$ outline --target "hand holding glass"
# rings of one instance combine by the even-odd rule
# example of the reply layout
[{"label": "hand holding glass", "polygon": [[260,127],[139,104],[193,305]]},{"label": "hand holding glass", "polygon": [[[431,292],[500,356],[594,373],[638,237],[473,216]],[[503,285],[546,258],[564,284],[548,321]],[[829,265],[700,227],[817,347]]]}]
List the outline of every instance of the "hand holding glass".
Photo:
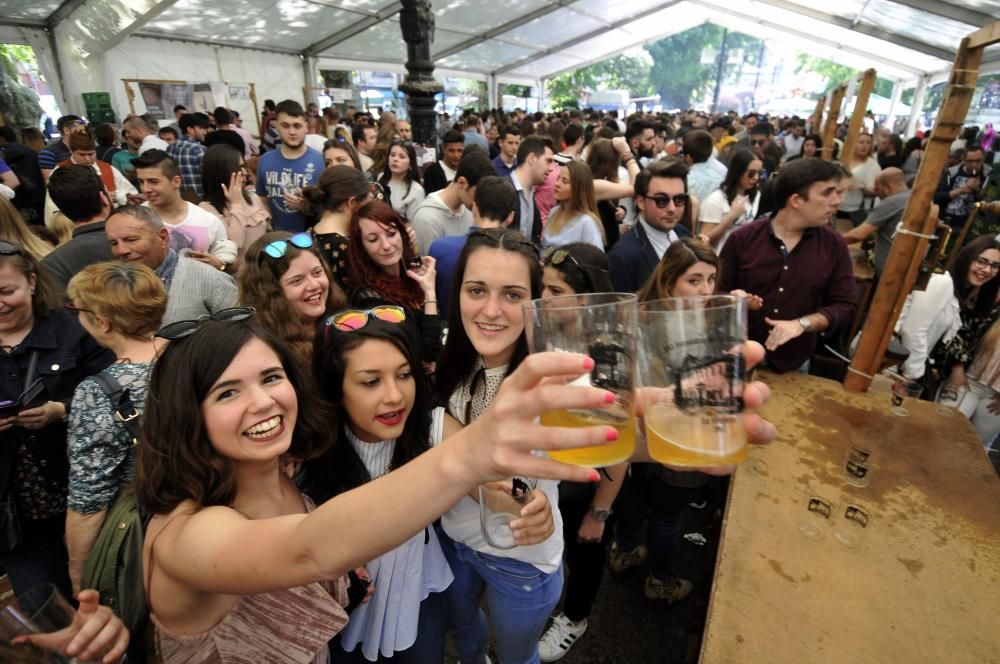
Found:
[{"label": "hand holding glass", "polygon": [[744,374],[743,348],[747,332],[747,299],[730,296],[706,296],[663,299],[645,303],[639,307],[640,345],[638,368],[643,391],[645,431],[650,458],[667,465],[694,467],[739,463],[746,458],[746,433],[742,419]]},{"label": "hand holding glass", "polygon": [[603,445],[553,452],[549,456],[559,461],[582,466],[597,467],[612,465],[629,459],[634,452],[635,418],[636,296],[628,293],[593,293],[540,299],[525,304],[525,328],[530,352],[559,351],[583,353],[593,358],[594,367],[589,374],[582,374],[569,384],[599,387],[614,394],[616,402],[603,409],[554,411],[541,415],[541,423],[547,426],[574,427],[609,425],[618,431],[618,439]]}]

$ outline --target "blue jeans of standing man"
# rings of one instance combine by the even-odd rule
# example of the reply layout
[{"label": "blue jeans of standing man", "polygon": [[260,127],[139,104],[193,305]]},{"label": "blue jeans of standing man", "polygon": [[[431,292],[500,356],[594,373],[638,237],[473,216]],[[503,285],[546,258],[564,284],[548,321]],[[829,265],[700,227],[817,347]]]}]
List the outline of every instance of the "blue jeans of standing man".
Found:
[{"label": "blue jeans of standing man", "polygon": [[529,563],[478,552],[460,543],[452,541],[443,531],[438,530],[441,545],[454,575],[454,580],[445,593],[450,628],[454,631],[457,650],[462,664],[484,664],[488,633],[485,615],[479,605],[481,596],[485,589],[500,664],[539,664],[538,642],[548,618],[560,598],[563,579],[562,567],[548,575]]}]

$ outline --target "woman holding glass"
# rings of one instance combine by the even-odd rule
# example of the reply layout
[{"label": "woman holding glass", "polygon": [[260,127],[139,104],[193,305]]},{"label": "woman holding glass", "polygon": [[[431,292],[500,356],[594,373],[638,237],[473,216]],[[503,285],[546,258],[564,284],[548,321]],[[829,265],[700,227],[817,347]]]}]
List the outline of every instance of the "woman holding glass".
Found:
[{"label": "woman holding glass", "polygon": [[327,644],[347,623],[345,574],[361,561],[371,560],[409,541],[477,485],[519,473],[580,481],[589,473],[532,455],[531,450],[598,444],[607,434],[601,427],[558,433],[533,422],[543,408],[594,408],[604,402],[604,390],[542,387],[545,377],[566,374],[587,366],[589,360],[577,354],[536,356],[514,373],[479,420],[398,468],[336,496],[315,509],[286,473],[288,462],[316,458],[331,444],[327,434],[337,417],[315,391],[292,351],[269,331],[249,319],[252,310],[230,311],[225,321],[180,321],[158,332],[171,341],[153,369],[144,417],[137,472],[137,498],[152,516],[144,546],[145,583],[160,661],[170,664],[207,661],[273,664],[327,662]]}]

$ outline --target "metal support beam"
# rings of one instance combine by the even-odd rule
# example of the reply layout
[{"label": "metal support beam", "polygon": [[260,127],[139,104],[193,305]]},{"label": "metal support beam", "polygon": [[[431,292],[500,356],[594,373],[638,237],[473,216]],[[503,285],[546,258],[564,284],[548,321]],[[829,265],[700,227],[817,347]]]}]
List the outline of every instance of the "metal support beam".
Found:
[{"label": "metal support beam", "polygon": [[919,78],[911,104],[911,112],[909,117],[905,134],[907,136],[913,136],[916,132],[916,127],[919,117],[922,111],[930,78],[927,75]]},{"label": "metal support beam", "polygon": [[[731,18],[758,25],[791,35],[803,40],[855,55],[866,59],[876,64],[884,64],[893,69],[910,73],[914,75],[923,75],[925,71],[909,64],[903,63],[893,59],[879,56],[868,51],[821,37],[815,34],[792,29],[778,22],[743,13],[731,8],[721,13],[718,6],[698,0],[687,0],[691,4],[705,8],[711,11],[708,21],[718,25],[726,26],[725,18]],[[759,0],[772,5],[776,0]]]},{"label": "metal support beam", "polygon": [[[520,58],[493,71],[493,73],[499,75],[517,68],[526,62],[554,54],[604,34],[609,31],[620,28],[628,24],[652,15],[679,3],[682,0],[670,0],[640,13],[615,22],[607,27],[603,27],[539,52]],[[631,48],[634,44],[623,49]],[[602,56],[602,59],[611,56]]]},{"label": "metal support beam", "polygon": [[46,19],[45,23],[50,29],[55,27],[64,20],[74,11],[83,4],[87,0],[64,0],[60,6]]},{"label": "metal support beam", "polygon": [[938,0],[893,0],[893,3],[932,14],[935,16],[962,22],[975,27],[982,27],[991,23],[995,20],[993,16],[970,8],[967,3],[955,4]]},{"label": "metal support beam", "polygon": [[460,43],[433,54],[434,60],[439,61],[514,29],[569,5],[576,0],[557,0],[525,15],[512,20],[493,29],[477,35]]},{"label": "metal support beam", "polygon": [[761,3],[792,12],[820,21],[885,41],[944,60],[949,61],[954,58],[955,51],[941,48],[907,36],[864,23],[856,23],[852,20],[829,14],[798,3],[789,2],[785,0],[757,0]]},{"label": "metal support beam", "polygon": [[178,36],[174,34],[169,34],[150,31],[139,31],[132,36],[136,37],[161,40],[180,43],[187,43],[217,47],[221,47],[265,52],[286,55],[301,56],[301,51],[294,49],[250,44],[225,40],[211,39],[204,39]]},{"label": "metal support beam", "polygon": [[888,112],[886,116],[892,130],[896,134],[895,130],[896,120],[895,122],[896,110],[900,101],[904,86],[902,82],[896,81],[893,85]]},{"label": "metal support beam", "polygon": [[398,1],[368,17],[360,20],[354,24],[308,46],[304,49],[303,54],[307,56],[317,56],[327,49],[360,33],[377,24],[382,22],[398,13],[402,7],[402,3]]}]

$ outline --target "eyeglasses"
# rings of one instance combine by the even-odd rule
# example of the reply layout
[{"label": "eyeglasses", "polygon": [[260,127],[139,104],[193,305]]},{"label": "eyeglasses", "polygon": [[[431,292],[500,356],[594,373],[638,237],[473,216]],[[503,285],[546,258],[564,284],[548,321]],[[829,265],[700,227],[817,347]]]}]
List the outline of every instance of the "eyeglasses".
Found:
[{"label": "eyeglasses", "polygon": [[18,246],[7,241],[0,240],[0,255],[7,256],[13,256],[15,255],[24,256],[23,250]]},{"label": "eyeglasses", "polygon": [[254,307],[233,307],[220,310],[210,315],[202,315],[196,319],[179,321],[166,325],[157,332],[154,336],[173,341],[183,339],[192,335],[207,321],[226,322],[231,322],[247,320],[256,312]]},{"label": "eyeglasses", "polygon": [[749,177],[754,178],[760,176],[762,172],[760,169],[747,169],[744,173]]},{"label": "eyeglasses", "polygon": [[74,313],[78,313],[83,312],[96,315],[94,311],[88,309],[77,307],[69,303],[63,305],[66,310]]},{"label": "eyeglasses", "polygon": [[577,267],[581,267],[578,261],[573,256],[569,250],[562,248],[553,247],[547,250],[543,258],[544,263],[548,265],[556,266],[560,265],[568,260]]},{"label": "eyeglasses", "polygon": [[766,138],[765,140],[752,140],[750,141],[751,145],[756,146],[761,146],[765,145],[766,141]]},{"label": "eyeglasses", "polygon": [[326,327],[332,327],[344,332],[350,332],[358,330],[367,325],[368,321],[374,319],[389,323],[399,324],[406,320],[405,310],[401,307],[393,305],[382,305],[366,310],[354,309],[342,311],[327,318]]},{"label": "eyeglasses", "polygon": [[990,261],[988,259],[981,257],[977,257],[973,260],[973,264],[980,269],[987,269],[993,272],[1000,272],[1000,262]]},{"label": "eyeglasses", "polygon": [[667,207],[670,202],[673,202],[674,206],[678,208],[684,207],[688,204],[690,197],[688,194],[678,194],[671,196],[643,196],[653,202],[658,209],[663,209]]},{"label": "eyeglasses", "polygon": [[264,248],[264,253],[271,258],[276,260],[284,257],[288,250],[289,244],[301,249],[311,248],[314,244],[312,234],[305,232],[293,234],[288,240],[277,240],[268,244]]}]

